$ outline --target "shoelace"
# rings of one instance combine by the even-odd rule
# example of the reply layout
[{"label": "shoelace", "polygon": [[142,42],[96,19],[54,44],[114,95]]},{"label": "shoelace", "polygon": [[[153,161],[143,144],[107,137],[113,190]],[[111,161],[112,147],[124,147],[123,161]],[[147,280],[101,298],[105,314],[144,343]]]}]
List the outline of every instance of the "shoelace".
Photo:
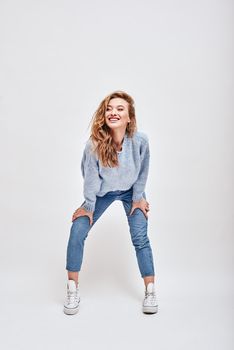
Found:
[{"label": "shoelace", "polygon": [[149,303],[152,305],[154,305],[155,304],[157,300],[156,301],[156,296],[155,292],[149,292],[145,291],[145,298],[144,302]]},{"label": "shoelace", "polygon": [[77,291],[73,292],[69,290],[67,292],[67,303],[70,304],[74,303],[77,299]]},{"label": "shoelace", "polygon": [[145,292],[145,299],[155,300],[156,298],[156,294],[153,292]]}]

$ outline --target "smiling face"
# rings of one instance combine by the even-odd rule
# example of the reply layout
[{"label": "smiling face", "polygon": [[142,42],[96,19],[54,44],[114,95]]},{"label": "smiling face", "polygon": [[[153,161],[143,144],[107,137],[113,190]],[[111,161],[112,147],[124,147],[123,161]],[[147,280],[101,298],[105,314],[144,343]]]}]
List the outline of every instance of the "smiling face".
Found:
[{"label": "smiling face", "polygon": [[129,113],[128,108],[128,102],[121,98],[112,98],[109,102],[106,109],[105,116],[105,122],[110,129],[126,129],[127,125],[130,121]]}]

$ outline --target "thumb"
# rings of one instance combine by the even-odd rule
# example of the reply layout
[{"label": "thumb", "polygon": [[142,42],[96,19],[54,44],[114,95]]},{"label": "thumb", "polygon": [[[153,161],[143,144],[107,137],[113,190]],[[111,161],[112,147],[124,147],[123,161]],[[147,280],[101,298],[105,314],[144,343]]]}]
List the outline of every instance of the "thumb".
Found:
[{"label": "thumb", "polygon": [[135,208],[132,206],[129,216],[132,214]]}]

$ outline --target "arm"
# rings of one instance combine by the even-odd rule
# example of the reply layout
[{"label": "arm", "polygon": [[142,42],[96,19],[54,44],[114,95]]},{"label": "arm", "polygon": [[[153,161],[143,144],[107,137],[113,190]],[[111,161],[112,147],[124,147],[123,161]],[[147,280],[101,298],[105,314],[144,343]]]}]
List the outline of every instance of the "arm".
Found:
[{"label": "arm", "polygon": [[132,201],[137,202],[144,198],[143,194],[144,192],[149,170],[149,163],[150,155],[148,139],[143,141],[145,142],[141,145],[140,154],[141,165],[139,174],[137,179],[133,186],[133,192]]},{"label": "arm", "polygon": [[81,206],[83,208],[87,210],[88,211],[94,212],[95,208],[96,199],[96,195],[99,191],[101,184],[101,179],[99,175],[99,168],[98,159],[97,159],[95,154],[92,152],[91,148],[91,144],[92,143],[88,142],[85,148],[81,164],[82,175],[84,179],[83,192],[85,200]]}]

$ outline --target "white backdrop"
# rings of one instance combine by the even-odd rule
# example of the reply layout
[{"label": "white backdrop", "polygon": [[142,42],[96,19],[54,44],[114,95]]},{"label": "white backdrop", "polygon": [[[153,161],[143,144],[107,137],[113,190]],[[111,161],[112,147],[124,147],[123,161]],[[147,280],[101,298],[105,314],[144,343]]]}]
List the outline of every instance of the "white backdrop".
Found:
[{"label": "white backdrop", "polygon": [[[2,321],[6,331],[3,337],[4,349],[30,349],[35,338],[34,348],[69,348],[68,335],[72,346],[104,348],[115,341],[116,349],[129,343],[136,348],[146,345],[149,349],[159,345],[159,349],[208,349],[231,349],[231,329],[233,325],[233,254],[233,137],[233,2],[228,0],[176,1],[171,0],[70,1],[55,0],[39,1],[2,1],[0,5],[1,59],[0,97],[1,107],[1,279]],[[149,136],[151,155],[150,171],[146,189],[147,198],[150,204],[149,221],[149,235],[154,253],[157,287],[161,311],[151,319],[140,314],[140,305],[143,294],[143,286],[121,202],[115,202],[98,221],[87,237],[80,281],[83,294],[83,308],[81,314],[71,318],[63,315],[62,310],[66,279],[65,260],[72,214],[83,201],[83,182],[80,165],[84,145],[89,135],[89,122],[99,103],[108,93],[119,89],[124,90],[135,99],[138,128]],[[15,337],[8,337],[13,328]],[[99,324],[100,319],[104,324],[103,329]],[[90,331],[94,337],[87,336]]]}]

